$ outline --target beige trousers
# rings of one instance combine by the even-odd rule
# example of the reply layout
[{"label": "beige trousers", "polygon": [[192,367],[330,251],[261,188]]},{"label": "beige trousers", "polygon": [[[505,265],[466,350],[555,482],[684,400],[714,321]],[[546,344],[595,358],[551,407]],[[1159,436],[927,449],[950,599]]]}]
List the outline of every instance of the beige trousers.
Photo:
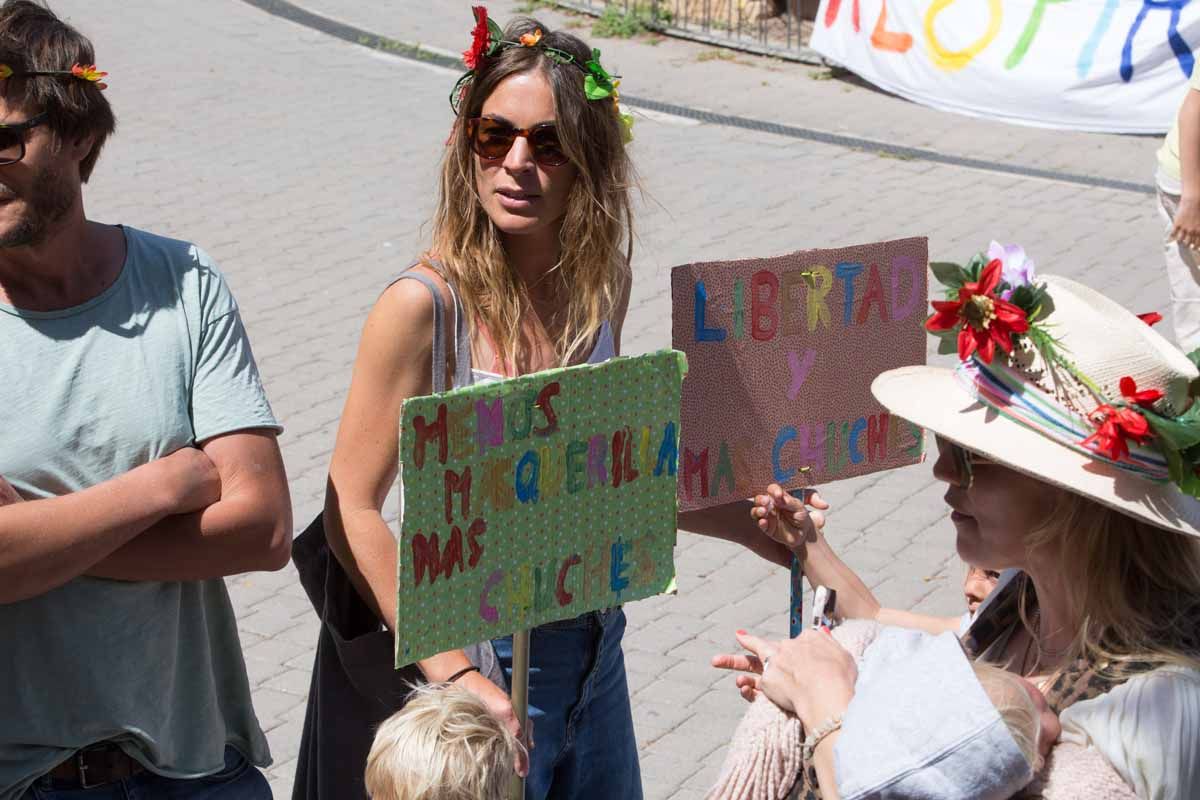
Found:
[{"label": "beige trousers", "polygon": [[1159,210],[1166,222],[1162,243],[1166,263],[1175,338],[1178,345],[1186,354],[1200,347],[1200,268],[1197,251],[1183,244],[1169,240],[1174,218],[1180,201],[1180,196],[1163,192],[1160,188],[1158,193]]}]

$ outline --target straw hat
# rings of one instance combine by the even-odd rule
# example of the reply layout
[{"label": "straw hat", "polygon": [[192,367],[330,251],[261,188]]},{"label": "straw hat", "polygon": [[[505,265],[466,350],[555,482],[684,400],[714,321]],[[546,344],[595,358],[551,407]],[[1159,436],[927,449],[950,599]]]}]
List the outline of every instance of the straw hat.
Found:
[{"label": "straw hat", "polygon": [[955,370],[918,365],[884,372],[871,385],[875,397],[893,413],[966,448],[1030,476],[1097,501],[1120,512],[1168,530],[1200,536],[1200,480],[1193,471],[1200,438],[1200,406],[1192,410],[1188,386],[1200,375],[1190,359],[1133,313],[1088,287],[1062,277],[1044,276],[1020,297],[1028,308],[1031,294],[1050,301],[1028,309],[1023,322],[1001,298],[1013,285],[996,279],[1001,267],[994,260],[980,271],[982,260],[959,274],[977,281],[957,285],[960,302],[933,303],[937,312],[925,323],[928,329],[958,335],[959,352],[966,355]]}]

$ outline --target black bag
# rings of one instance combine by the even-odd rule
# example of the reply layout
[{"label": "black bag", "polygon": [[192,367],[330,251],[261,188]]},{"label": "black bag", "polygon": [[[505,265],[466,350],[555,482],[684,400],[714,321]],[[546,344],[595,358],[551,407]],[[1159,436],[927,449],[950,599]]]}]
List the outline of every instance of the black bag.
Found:
[{"label": "black bag", "polygon": [[[394,638],[359,594],[328,545],[321,514],[293,542],[292,555],[305,590],[322,621],[312,676],[293,790],[293,800],[367,800],[363,778],[366,760],[377,726],[403,706],[412,686],[425,681],[416,664],[394,669]],[[433,293],[435,308],[432,367],[434,392],[445,391],[446,359],[443,298],[431,278],[421,273],[407,272],[399,277],[420,280]],[[455,294],[455,336],[456,358],[455,387],[471,384],[470,345],[461,303]],[[484,675],[507,691],[502,669],[489,641],[466,648],[468,656]]]}]

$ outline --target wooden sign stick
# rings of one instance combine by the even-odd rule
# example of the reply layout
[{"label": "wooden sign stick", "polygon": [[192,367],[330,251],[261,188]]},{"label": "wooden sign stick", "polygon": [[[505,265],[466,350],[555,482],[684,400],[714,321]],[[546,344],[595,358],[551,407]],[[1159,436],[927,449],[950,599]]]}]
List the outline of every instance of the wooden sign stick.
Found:
[{"label": "wooden sign stick", "polygon": [[[528,701],[530,658],[530,630],[527,629],[513,634],[512,655],[512,679],[510,697],[527,748],[531,749],[532,739],[528,735]],[[510,792],[510,800],[524,800],[525,779],[518,776],[513,780]]]}]

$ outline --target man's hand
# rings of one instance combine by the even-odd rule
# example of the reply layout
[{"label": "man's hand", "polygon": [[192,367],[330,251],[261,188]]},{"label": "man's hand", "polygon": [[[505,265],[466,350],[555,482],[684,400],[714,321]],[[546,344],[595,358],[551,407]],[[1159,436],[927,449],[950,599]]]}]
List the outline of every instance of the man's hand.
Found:
[{"label": "man's hand", "polygon": [[[216,466],[201,450],[191,447],[185,447],[165,457],[141,466],[139,470],[145,473],[159,491],[170,514],[183,514],[202,510],[219,501],[221,496],[221,479]],[[0,507],[13,504],[24,500],[7,480],[0,476]]]},{"label": "man's hand", "polygon": [[282,569],[290,557],[292,518],[286,476],[274,431],[249,429],[215,437],[203,443],[203,451],[188,447],[137,469],[156,469],[151,476],[153,492],[170,503],[167,517],[86,570],[94,577],[131,581],[179,581],[202,580],[258,570]]},{"label": "man's hand", "polygon": [[1174,217],[1173,225],[1169,239],[1195,250],[1200,250],[1200,198],[1184,196],[1181,200]]},{"label": "man's hand", "polygon": [[167,494],[174,515],[200,511],[221,500],[222,486],[219,471],[211,459],[202,450],[192,447],[185,447],[165,457],[144,466],[155,471],[155,479]]},{"label": "man's hand", "polygon": [[23,501],[23,499],[16,491],[9,482],[0,475],[0,506],[8,505]]},{"label": "man's hand", "polygon": [[[7,480],[0,476],[0,603],[16,602],[43,594],[96,568],[98,564],[169,517],[184,518],[191,512],[207,509],[221,499],[222,485],[213,461],[197,449],[189,447],[84,489],[51,498],[24,500]],[[38,536],[28,536],[29,530],[37,530]]]}]

